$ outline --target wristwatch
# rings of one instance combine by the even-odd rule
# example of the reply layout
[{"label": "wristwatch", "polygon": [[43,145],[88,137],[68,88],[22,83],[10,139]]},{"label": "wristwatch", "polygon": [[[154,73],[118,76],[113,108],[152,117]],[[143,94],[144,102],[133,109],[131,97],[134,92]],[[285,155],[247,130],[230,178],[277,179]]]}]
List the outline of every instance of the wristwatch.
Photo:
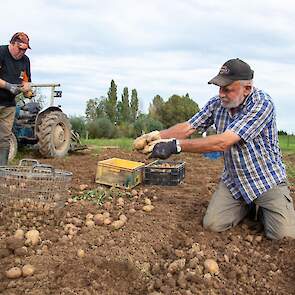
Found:
[{"label": "wristwatch", "polygon": [[181,148],[179,140],[176,140],[176,145],[177,153],[180,153],[181,152]]}]

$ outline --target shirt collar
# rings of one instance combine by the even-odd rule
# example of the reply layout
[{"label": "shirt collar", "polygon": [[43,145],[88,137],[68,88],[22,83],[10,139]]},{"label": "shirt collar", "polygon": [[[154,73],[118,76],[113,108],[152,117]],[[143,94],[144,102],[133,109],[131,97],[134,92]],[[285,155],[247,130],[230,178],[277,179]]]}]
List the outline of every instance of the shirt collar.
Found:
[{"label": "shirt collar", "polygon": [[252,87],[252,89],[248,96],[247,96],[241,104],[237,107],[235,112],[233,114],[229,111],[231,110],[227,110],[230,116],[230,117],[234,117],[244,109],[248,102],[250,98],[256,89],[255,87]]}]

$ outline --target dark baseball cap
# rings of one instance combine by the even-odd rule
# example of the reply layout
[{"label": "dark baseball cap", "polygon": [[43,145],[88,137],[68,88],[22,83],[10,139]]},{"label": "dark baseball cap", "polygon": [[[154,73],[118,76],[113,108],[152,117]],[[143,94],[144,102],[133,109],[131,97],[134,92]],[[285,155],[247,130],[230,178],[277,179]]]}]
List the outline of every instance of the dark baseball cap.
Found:
[{"label": "dark baseball cap", "polygon": [[19,32],[15,33],[12,37],[10,41],[10,43],[19,42],[22,48],[23,49],[27,49],[27,48],[31,49],[30,45],[29,44],[29,38],[27,34],[23,32]]},{"label": "dark baseball cap", "polygon": [[219,72],[218,75],[211,79],[208,83],[209,84],[214,84],[221,87],[226,86],[236,81],[243,80],[252,80],[254,75],[254,72],[247,63],[238,58],[234,59],[231,59],[224,63]]}]

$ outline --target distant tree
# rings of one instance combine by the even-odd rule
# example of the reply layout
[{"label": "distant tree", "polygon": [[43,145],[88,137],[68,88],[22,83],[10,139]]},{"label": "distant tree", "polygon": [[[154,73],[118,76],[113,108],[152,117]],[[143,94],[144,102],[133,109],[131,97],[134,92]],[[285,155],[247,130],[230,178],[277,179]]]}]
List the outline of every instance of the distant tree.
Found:
[{"label": "distant tree", "polygon": [[128,87],[124,87],[122,97],[121,113],[121,117],[123,122],[129,122],[130,120],[130,111],[129,98]]},{"label": "distant tree", "polygon": [[153,99],[153,100],[149,107],[149,114],[152,118],[156,120],[161,121],[165,103],[163,99],[160,95],[156,95]]},{"label": "distant tree", "polygon": [[96,119],[97,117],[97,110],[99,102],[98,98],[93,98],[95,99],[91,99],[87,100],[86,104],[86,108],[85,113],[87,121],[92,121]]},{"label": "distant tree", "polygon": [[118,101],[116,108],[116,115],[117,113],[116,118],[116,122],[120,123],[121,122],[123,121],[122,112],[122,101]]},{"label": "distant tree", "polygon": [[172,95],[164,105],[165,112],[162,112],[162,116],[160,121],[166,126],[164,127],[169,127],[177,123],[182,122],[187,120],[197,112],[200,110],[198,104],[189,97],[189,95],[182,96],[176,95]]},{"label": "distant tree", "polygon": [[86,102],[86,109],[85,113],[87,121],[92,121],[98,119],[96,118],[106,117],[106,98],[102,96],[100,98],[90,99]]},{"label": "distant tree", "polygon": [[111,80],[111,84],[109,89],[106,101],[105,110],[107,115],[111,121],[111,122],[115,122],[117,115],[117,87],[114,81],[115,80]]},{"label": "distant tree", "polygon": [[136,119],[138,115],[139,101],[136,89],[132,89],[130,105],[130,114],[131,120],[133,123]]}]

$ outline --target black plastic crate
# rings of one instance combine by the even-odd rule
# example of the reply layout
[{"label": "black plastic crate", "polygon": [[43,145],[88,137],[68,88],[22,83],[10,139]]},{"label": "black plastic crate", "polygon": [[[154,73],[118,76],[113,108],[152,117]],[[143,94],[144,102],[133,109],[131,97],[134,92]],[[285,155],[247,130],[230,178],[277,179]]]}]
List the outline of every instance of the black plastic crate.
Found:
[{"label": "black plastic crate", "polygon": [[144,183],[148,185],[160,185],[173,186],[178,184],[184,179],[185,173],[185,162],[181,162],[161,160],[157,160],[145,166],[144,171]]}]

